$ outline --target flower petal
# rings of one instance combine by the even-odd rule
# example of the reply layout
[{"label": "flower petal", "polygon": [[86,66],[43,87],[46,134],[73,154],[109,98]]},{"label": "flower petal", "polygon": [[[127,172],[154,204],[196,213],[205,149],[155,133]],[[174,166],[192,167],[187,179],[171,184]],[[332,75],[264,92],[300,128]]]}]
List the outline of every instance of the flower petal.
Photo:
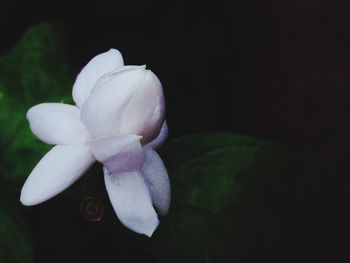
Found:
[{"label": "flower petal", "polygon": [[170,183],[167,171],[160,157],[155,151],[150,149],[144,152],[144,162],[141,171],[149,188],[150,193],[152,198],[153,205],[156,207],[159,214],[164,215],[168,212],[171,198]]},{"label": "flower petal", "polygon": [[149,70],[146,70],[144,66],[138,67],[128,67],[127,70],[117,70],[106,75],[97,82],[91,94],[82,107],[82,120],[93,137],[97,137],[124,134],[134,134],[142,136],[142,145],[146,144],[157,136],[164,121],[165,108],[164,97],[161,84],[157,77]]},{"label": "flower petal", "polygon": [[99,138],[89,142],[91,146],[92,151],[96,159],[102,163],[106,167],[109,172],[113,173],[121,173],[126,172],[137,171],[141,168],[143,161],[143,153],[142,146],[140,142],[140,136],[134,135],[121,135],[119,136],[115,136]]},{"label": "flower petal", "polygon": [[82,70],[78,76],[73,87],[72,95],[74,100],[78,107],[82,105],[89,95],[97,80],[105,74],[124,65],[123,58],[121,54],[118,50],[114,49],[110,49],[109,51],[105,52],[94,57]]},{"label": "flower petal", "polygon": [[166,121],[164,121],[164,122],[158,136],[152,141],[144,146],[146,147],[144,148],[150,149],[148,148],[155,149],[161,146],[167,138],[168,136],[168,127]]},{"label": "flower petal", "polygon": [[42,103],[30,108],[27,113],[27,117],[32,131],[39,139],[48,144],[75,144],[84,143],[87,139],[89,137],[88,132],[80,119],[80,110],[76,106],[59,103]]},{"label": "flower petal", "polygon": [[146,184],[142,176],[139,172],[135,172],[116,174],[111,174],[104,168],[104,177],[107,191],[113,207],[121,223],[135,232],[146,235],[150,237],[158,226],[159,222],[157,215],[152,205],[151,197]]},{"label": "flower petal", "polygon": [[52,148],[39,162],[28,177],[22,189],[20,200],[23,205],[35,205],[43,202],[55,196],[66,189],[78,179],[79,179],[84,172],[92,165],[95,160],[88,146],[84,145],[57,145]]}]

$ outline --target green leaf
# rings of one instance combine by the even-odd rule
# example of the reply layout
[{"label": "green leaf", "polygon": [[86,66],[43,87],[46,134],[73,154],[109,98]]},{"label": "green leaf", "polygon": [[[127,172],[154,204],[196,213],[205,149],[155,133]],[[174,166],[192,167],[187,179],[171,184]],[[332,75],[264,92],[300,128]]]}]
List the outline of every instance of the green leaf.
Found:
[{"label": "green leaf", "polygon": [[[161,149],[160,154],[165,162],[171,179],[172,191],[172,205],[169,214],[161,220],[160,226],[150,241],[153,252],[163,263],[182,262],[255,262],[262,259],[271,260],[278,259],[283,261],[282,252],[289,252],[290,245],[297,240],[298,233],[305,229],[304,221],[298,218],[305,206],[301,204],[310,184],[302,174],[306,171],[302,159],[294,152],[278,145],[244,136],[224,134],[206,134],[189,136],[177,139],[168,143]],[[306,184],[298,185],[302,177]]]},{"label": "green leaf", "polygon": [[51,148],[35,138],[29,128],[26,118],[26,113],[29,108],[41,102],[60,102],[71,103],[72,74],[64,58],[61,35],[53,24],[46,23],[31,27],[23,36],[17,45],[8,53],[0,57],[0,121],[1,125],[0,134],[1,157],[0,170],[0,177],[13,181],[22,182],[28,175],[31,170],[40,159]]}]

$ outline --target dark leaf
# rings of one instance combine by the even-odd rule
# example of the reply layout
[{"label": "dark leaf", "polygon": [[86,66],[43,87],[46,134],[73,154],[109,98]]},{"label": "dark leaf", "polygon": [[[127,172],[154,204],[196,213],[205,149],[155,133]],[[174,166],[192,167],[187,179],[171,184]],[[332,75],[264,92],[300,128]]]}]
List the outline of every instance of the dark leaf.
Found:
[{"label": "dark leaf", "polygon": [[298,240],[298,236],[309,227],[309,220],[304,218],[307,210],[305,201],[305,197],[313,183],[304,176],[307,171],[302,160],[296,153],[281,146],[247,137],[231,134],[204,134],[184,137],[170,142],[161,149],[160,153],[166,164],[171,178],[172,188],[172,206],[169,214],[162,219],[160,227],[151,240],[153,252],[164,262],[255,262],[263,259],[275,262],[287,262],[303,254],[306,240]]},{"label": "dark leaf", "polygon": [[[31,242],[28,229],[25,223],[22,219],[22,215],[18,213],[19,209],[14,209],[14,206],[11,206],[7,203],[5,204],[8,200],[5,199],[0,201],[0,258],[1,262],[12,263],[29,263],[33,261]],[[11,194],[6,196],[8,197],[12,195]]]},{"label": "dark leaf", "polygon": [[33,167],[48,150],[50,146],[46,145],[35,138],[29,128],[26,118],[26,113],[29,108],[41,102],[63,102],[67,103],[71,102],[72,75],[67,63],[64,59],[61,37],[53,24],[42,24],[30,28],[23,36],[17,45],[8,53],[0,58],[0,121],[1,125],[0,134],[1,157],[0,170],[0,176],[9,180],[21,182],[26,178]]}]

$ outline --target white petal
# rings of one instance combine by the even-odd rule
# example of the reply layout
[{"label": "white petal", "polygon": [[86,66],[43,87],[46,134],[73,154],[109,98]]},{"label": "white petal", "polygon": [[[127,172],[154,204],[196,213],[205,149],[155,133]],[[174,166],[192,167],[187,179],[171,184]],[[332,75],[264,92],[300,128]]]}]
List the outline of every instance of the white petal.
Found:
[{"label": "white petal", "polygon": [[98,81],[91,94],[82,107],[82,120],[93,137],[106,136],[120,134],[134,134],[142,136],[142,143],[145,144],[157,136],[164,121],[165,107],[163,91],[161,84],[157,77],[149,70],[145,70],[144,66],[138,67],[129,67],[124,70],[120,69],[106,75]]},{"label": "white petal", "polygon": [[89,136],[87,131],[80,119],[80,110],[76,106],[59,103],[42,103],[30,108],[27,113],[27,117],[32,131],[39,139],[48,144],[75,144],[84,143]]},{"label": "white petal", "polygon": [[157,215],[153,207],[149,192],[142,176],[139,172],[134,172],[118,174],[111,174],[104,168],[104,175],[106,187],[112,205],[121,223],[135,232],[146,235],[150,237],[158,226],[159,222]]},{"label": "white petal", "polygon": [[78,107],[82,105],[89,95],[97,80],[105,74],[124,65],[123,58],[121,54],[118,50],[114,49],[110,49],[109,51],[105,52],[94,57],[81,71],[77,78],[73,87],[73,93],[72,91],[73,98]]},{"label": "white petal", "polygon": [[167,138],[168,136],[168,127],[166,121],[164,121],[164,122],[158,136],[152,141],[144,146],[144,147],[148,149],[148,148],[155,149],[161,146]]},{"label": "white petal", "polygon": [[171,198],[170,183],[167,171],[161,159],[157,153],[153,150],[146,150],[144,154],[144,162],[141,171],[149,188],[154,206],[156,207],[159,214],[164,215],[168,212]]},{"label": "white petal", "polygon": [[23,205],[35,205],[43,202],[55,196],[66,189],[78,179],[79,179],[84,172],[92,165],[95,160],[87,145],[57,145],[52,148],[40,161],[33,170],[27,179],[22,189],[20,200]]},{"label": "white petal", "polygon": [[91,146],[92,151],[96,159],[102,163],[111,173],[121,173],[126,172],[137,171],[141,168],[143,161],[143,153],[142,146],[140,142],[140,136],[134,135],[121,135],[119,136],[115,136],[99,138],[89,142]]}]

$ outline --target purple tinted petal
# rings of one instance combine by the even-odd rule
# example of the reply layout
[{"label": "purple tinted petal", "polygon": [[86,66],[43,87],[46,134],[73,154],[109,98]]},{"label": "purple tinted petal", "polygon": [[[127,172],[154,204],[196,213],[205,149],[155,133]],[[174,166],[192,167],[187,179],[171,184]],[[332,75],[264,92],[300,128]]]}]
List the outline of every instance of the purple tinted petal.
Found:
[{"label": "purple tinted petal", "polygon": [[143,152],[142,147],[140,141],[141,137],[136,135],[121,135],[119,136],[114,136],[99,138],[89,142],[91,146],[92,151],[96,159],[102,163],[111,173],[121,173],[126,172],[137,171],[141,168],[143,161]]},{"label": "purple tinted petal", "polygon": [[149,188],[154,206],[156,207],[159,214],[164,215],[168,212],[170,204],[171,197],[170,192],[170,183],[168,175],[165,167],[161,159],[157,153],[153,150],[147,150],[143,153],[145,154],[144,162],[141,171]]},{"label": "purple tinted petal", "polygon": [[152,205],[151,197],[146,184],[140,172],[134,172],[118,174],[111,174],[104,168],[104,176],[106,188],[113,207],[121,223],[135,232],[146,235],[150,237],[158,226],[159,222],[157,215]]},{"label": "purple tinted petal", "polygon": [[168,136],[168,127],[166,122],[165,120],[160,131],[159,135],[152,141],[144,146],[144,147],[148,148],[155,149],[161,146],[167,138]]}]

